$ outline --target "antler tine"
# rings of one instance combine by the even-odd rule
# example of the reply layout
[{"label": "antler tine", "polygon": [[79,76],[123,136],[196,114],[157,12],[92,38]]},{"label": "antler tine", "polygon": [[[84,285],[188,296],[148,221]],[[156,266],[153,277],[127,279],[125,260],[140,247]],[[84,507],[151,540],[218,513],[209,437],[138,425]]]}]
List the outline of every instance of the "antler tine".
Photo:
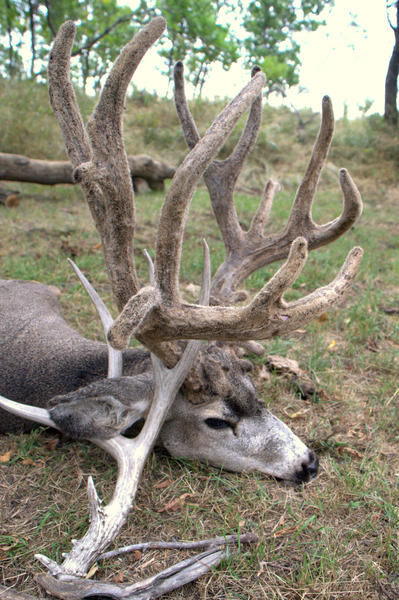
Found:
[{"label": "antler tine", "polygon": [[[204,172],[204,179],[210,195],[213,209],[227,250],[235,247],[242,236],[242,229],[235,208],[233,194],[235,185],[243,165],[256,140],[261,123],[262,103],[262,94],[260,93],[255,97],[250,110],[245,127],[231,155],[224,161],[214,160]],[[175,67],[174,75],[175,85],[175,103],[177,112],[188,147],[193,148],[200,138],[197,128],[187,103],[184,87],[184,70],[183,65],[180,61]],[[261,71],[259,67],[253,67],[251,74],[252,79]]]},{"label": "antler tine", "polygon": [[146,260],[149,274],[149,282],[152,287],[155,283],[155,273],[154,264],[150,255],[146,249],[144,249],[143,252],[144,256]]},{"label": "antler tine", "polygon": [[223,111],[217,118],[201,140],[197,143],[177,170],[167,193],[161,214],[158,231],[155,267],[156,277],[160,291],[165,301],[173,302],[179,299],[178,279],[181,255],[183,232],[189,206],[192,196],[200,178],[211,162],[238,121],[260,93],[264,84],[265,78],[262,73],[258,73]]},{"label": "antler tine", "polygon": [[280,183],[270,180],[268,180],[265,185],[260,204],[251,222],[248,232],[248,236],[255,235],[259,237],[263,235],[265,227],[269,220],[271,210],[275,195],[280,190]]},{"label": "antler tine", "polygon": [[291,245],[290,252],[287,261],[281,267],[265,285],[259,293],[253,299],[248,308],[251,312],[257,307],[262,307],[266,303],[276,302],[281,299],[284,293],[297,279],[307,259],[307,243],[306,239],[302,237],[298,237]]},{"label": "antler tine", "polygon": [[19,417],[53,428],[58,429],[57,425],[53,421],[50,417],[50,413],[45,409],[38,407],[24,404],[10,400],[0,395],[0,407],[9,412]]},{"label": "antler tine", "polygon": [[313,149],[309,163],[302,181],[298,188],[294,201],[288,223],[288,230],[292,226],[297,231],[307,219],[311,219],[310,211],[323,165],[327,156],[332,140],[334,129],[334,115],[331,100],[328,96],[324,96],[322,102],[322,117],[318,136]]},{"label": "antler tine", "polygon": [[108,365],[107,378],[119,377],[122,376],[123,366],[123,359],[122,352],[113,348],[109,343],[107,337],[108,332],[114,321],[112,316],[104,303],[96,291],[75,263],[70,258],[68,260],[93,303],[97,311],[102,323],[107,343],[108,353]]},{"label": "antler tine", "polygon": [[200,139],[200,136],[194,119],[188,105],[185,93],[184,70],[183,62],[179,61],[175,64],[174,71],[174,92],[175,106],[186,142],[189,149],[192,149]]},{"label": "antler tine", "polygon": [[352,226],[361,215],[363,207],[362,201],[360,193],[347,170],[342,168],[339,173],[339,181],[343,193],[344,201],[342,213],[338,218],[327,224],[316,226],[316,232],[311,238],[310,242],[313,247],[318,247],[328,243],[339,237]]},{"label": "antler tine", "polygon": [[102,91],[99,101],[88,124],[88,130],[93,147],[100,157],[104,154],[109,155],[116,151],[118,155],[122,153],[124,157],[126,156],[121,143],[122,137],[122,118],[126,91],[136,69],[147,51],[161,35],[167,26],[164,17],[156,17],[140,30],[123,49],[112,67]]},{"label": "antler tine", "polygon": [[89,141],[78,106],[75,93],[69,77],[71,51],[76,33],[76,27],[73,21],[66,21],[60,28],[54,41],[50,54],[48,72],[48,82],[50,101],[64,137],[66,149],[71,163],[75,167],[81,163],[90,160],[92,154]]},{"label": "antler tine", "polygon": [[[256,141],[260,129],[262,113],[262,92],[255,99],[251,107],[246,124],[237,143],[230,156],[224,161],[230,164],[230,168],[234,170],[237,178],[248,155],[251,151]],[[254,66],[251,71],[251,78],[255,77],[261,70],[259,66]]]}]

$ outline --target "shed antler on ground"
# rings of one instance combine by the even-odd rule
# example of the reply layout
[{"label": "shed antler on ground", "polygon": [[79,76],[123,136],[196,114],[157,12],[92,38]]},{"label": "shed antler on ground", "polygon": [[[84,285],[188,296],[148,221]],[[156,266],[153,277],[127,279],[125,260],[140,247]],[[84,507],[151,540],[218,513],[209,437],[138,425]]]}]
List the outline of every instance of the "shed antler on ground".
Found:
[{"label": "shed antler on ground", "polygon": [[[85,128],[69,78],[69,60],[75,32],[75,25],[69,21],[60,28],[50,57],[49,84],[51,102],[63,133],[75,180],[80,183],[101,238],[108,275],[120,314],[114,323],[104,307],[100,308],[110,344],[118,351],[125,349],[132,334],[151,351],[154,383],[152,397],[141,410],[146,422],[137,438],[128,439],[117,433],[108,439],[91,436],[92,441],[110,453],[118,462],[119,474],[113,499],[106,507],[102,506],[91,479],[88,484],[91,524],[83,539],[74,542],[61,565],[39,554],[50,574],[40,579],[47,591],[62,598],[77,598],[101,594],[113,597],[154,598],[207,570],[221,559],[220,540],[213,542],[217,547],[200,555],[195,566],[186,563],[173,567],[156,578],[156,589],[146,582],[129,586],[106,585],[81,579],[116,536],[125,521],[134,498],[145,461],[181,386],[189,394],[203,391],[194,363],[198,363],[210,379],[218,366],[211,353],[216,349],[208,346],[200,360],[196,361],[202,340],[245,343],[287,333],[305,324],[339,303],[356,275],[362,255],[360,247],[351,251],[337,277],[328,285],[294,302],[286,303],[282,297],[298,276],[306,260],[307,250],[327,243],[349,228],[361,212],[361,201],[355,186],[346,171],[340,172],[345,205],[341,217],[326,225],[318,226],[311,219],[311,205],[320,173],[331,140],[333,121],[330,100],[324,99],[321,130],[305,177],[299,188],[287,226],[280,233],[267,236],[263,233],[277,185],[269,182],[248,233],[242,230],[234,208],[233,191],[240,170],[254,142],[259,128],[264,75],[256,70],[251,80],[217,118],[202,138],[199,134],[185,102],[181,64],[176,68],[176,103],[190,151],[177,170],[166,195],[158,227],[155,263],[151,268],[150,285],[142,287],[136,273],[133,249],[135,223],[134,196],[122,133],[122,118],[126,91],[132,75],[144,54],[163,32],[166,21],[158,17],[143,28],[123,50],[111,70],[95,110]],[[212,288],[214,306],[208,305],[211,284],[208,252],[205,245],[204,273],[201,296],[198,304],[189,304],[180,299],[179,276],[184,228],[192,196],[203,174],[209,190],[213,207],[226,247],[226,260],[217,272]],[[273,436],[273,459],[280,468],[288,456],[292,462],[287,479],[306,481],[317,472],[317,462],[313,454],[282,424],[284,437]],[[285,263],[248,304],[239,307],[231,305],[240,297],[237,288],[251,272],[263,265],[287,257]],[[0,404],[3,408],[48,425],[60,427],[53,410],[25,407],[3,399]],[[214,161],[221,147],[243,114],[248,111],[249,117],[241,138],[231,156],[225,162]],[[245,447],[243,469],[262,469],[256,447],[259,442],[244,426]],[[238,379],[234,373],[230,381],[224,374],[215,384],[215,397],[224,396],[231,401],[231,389]],[[245,383],[251,423],[261,419],[262,410],[249,384]],[[240,429],[239,417],[231,422],[207,418],[209,428]],[[220,463],[229,466],[229,458],[220,448]],[[81,276],[97,306],[102,304]],[[177,340],[189,340],[183,351]],[[121,373],[111,369],[110,378]],[[203,367],[203,356],[210,358]],[[241,433],[233,431],[238,440]]]}]

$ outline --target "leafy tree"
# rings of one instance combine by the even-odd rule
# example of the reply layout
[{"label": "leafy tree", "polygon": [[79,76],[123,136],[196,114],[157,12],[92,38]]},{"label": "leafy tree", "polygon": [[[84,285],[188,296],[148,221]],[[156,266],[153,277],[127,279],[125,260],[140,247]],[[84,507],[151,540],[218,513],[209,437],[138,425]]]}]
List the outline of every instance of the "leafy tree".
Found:
[{"label": "leafy tree", "polygon": [[385,83],[385,96],[384,119],[389,123],[396,126],[398,121],[397,98],[398,86],[399,64],[399,1],[387,1],[386,4],[387,16],[389,24],[394,34],[394,45],[388,67]]},{"label": "leafy tree", "polygon": [[[237,42],[230,33],[228,26],[218,23],[221,8],[230,6],[227,1],[201,0],[155,0],[151,6],[145,1],[145,11],[150,11],[154,14],[162,14],[167,21],[168,35],[161,39],[161,49],[159,53],[165,60],[165,72],[171,81],[173,65],[179,60],[185,61],[189,72],[189,78],[200,94],[208,71],[209,65],[217,61],[226,69],[237,60],[239,55]],[[145,12],[143,3],[140,11]]]},{"label": "leafy tree", "polygon": [[[75,60],[72,72],[79,81],[99,87],[102,77],[117,55],[121,47],[130,39],[139,23],[143,23],[155,14],[161,14],[167,19],[168,35],[161,38],[159,52],[165,62],[165,71],[170,79],[173,65],[178,60],[184,60],[188,68],[189,78],[200,94],[210,65],[218,61],[226,69],[238,59],[239,53],[246,52],[248,67],[259,63],[268,75],[271,86],[293,85],[298,82],[299,46],[292,36],[298,31],[315,30],[323,21],[318,17],[324,7],[334,0],[250,0],[244,11],[241,0],[142,0],[138,8],[133,13],[127,6],[120,6],[118,0],[1,0],[0,5],[0,55],[3,75],[12,76],[24,74],[20,51],[22,35],[28,33],[30,40],[31,58],[28,73],[30,77],[39,77],[44,74],[49,50],[53,39],[61,23],[71,18],[78,24],[76,42],[73,52]],[[233,11],[235,17],[240,16],[243,29],[247,34],[244,43],[238,42],[231,30],[231,24],[225,25],[221,18],[221,14],[233,16]]]},{"label": "leafy tree", "polygon": [[314,31],[325,22],[319,18],[321,11],[328,5],[332,6],[335,0],[251,0],[245,11],[243,22],[244,29],[250,34],[243,42],[247,52],[247,63],[249,68],[258,63],[268,76],[270,90],[291,86],[297,84],[299,80],[298,74],[300,45],[292,38],[294,34],[301,31]]},{"label": "leafy tree", "polygon": [[[136,29],[132,22],[133,13],[129,8],[119,6],[117,0],[5,0],[5,5],[0,11],[0,35],[8,40],[8,47],[4,44],[0,52],[9,56],[4,73],[11,76],[17,72],[16,65],[20,74],[22,62],[19,53],[21,45],[21,36],[29,31],[31,55],[29,73],[29,77],[38,77],[44,72],[51,44],[59,27],[65,20],[72,19],[78,24],[75,47],[72,54],[76,58],[73,73],[86,85],[89,77],[93,78],[95,87],[99,85],[100,79],[117,56],[121,47],[131,38]],[[14,38],[19,41],[15,43]]]},{"label": "leafy tree", "polygon": [[13,77],[21,73],[23,69],[22,59],[20,53],[20,48],[22,40],[22,36],[26,30],[26,25],[24,17],[24,3],[17,0],[4,0],[4,2],[0,2],[0,34],[4,41],[0,41],[0,73],[6,76]]}]

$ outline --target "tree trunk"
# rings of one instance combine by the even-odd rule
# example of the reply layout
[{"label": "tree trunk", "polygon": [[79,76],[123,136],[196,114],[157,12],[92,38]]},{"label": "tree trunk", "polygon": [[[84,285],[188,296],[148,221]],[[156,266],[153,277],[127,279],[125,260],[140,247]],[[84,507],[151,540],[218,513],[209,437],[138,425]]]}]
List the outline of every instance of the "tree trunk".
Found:
[{"label": "tree trunk", "polygon": [[[31,159],[22,155],[0,153],[0,180],[15,181],[37,183],[48,185],[61,184],[71,184],[75,183],[73,179],[73,170],[71,164],[67,161],[52,161]],[[128,160],[133,181],[137,178],[145,179],[151,189],[163,189],[164,185],[164,179],[173,177],[175,169],[166,163],[154,160],[150,157],[146,155],[138,155],[134,156],[128,156]]]},{"label": "tree trunk", "polygon": [[399,45],[395,44],[389,64],[385,84],[385,100],[384,119],[391,124],[396,125],[398,121],[397,100],[397,82],[399,71]]},{"label": "tree trunk", "polygon": [[31,46],[31,71],[30,75],[33,80],[35,73],[36,47],[36,42],[35,19],[35,7],[33,4],[32,0],[29,0],[28,5],[29,3],[29,24],[30,28]]},{"label": "tree trunk", "polygon": [[396,126],[398,121],[397,98],[397,85],[399,70],[399,1],[396,6],[396,27],[390,21],[390,25],[394,33],[395,39],[395,43],[389,63],[385,83],[385,96],[384,119],[389,123]]}]

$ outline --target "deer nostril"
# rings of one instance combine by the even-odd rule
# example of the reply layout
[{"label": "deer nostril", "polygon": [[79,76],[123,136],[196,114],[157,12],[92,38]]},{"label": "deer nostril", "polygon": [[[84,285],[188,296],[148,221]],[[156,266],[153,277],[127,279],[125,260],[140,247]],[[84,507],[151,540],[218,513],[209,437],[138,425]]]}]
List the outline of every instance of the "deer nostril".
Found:
[{"label": "deer nostril", "polygon": [[311,451],[309,451],[309,463],[307,467],[309,473],[310,479],[314,478],[317,474],[318,472],[319,462],[317,456]]},{"label": "deer nostril", "polygon": [[317,475],[319,463],[317,456],[311,451],[309,450],[308,461],[302,462],[301,466],[301,470],[296,473],[296,478],[299,483],[311,481],[309,480],[313,479]]}]

